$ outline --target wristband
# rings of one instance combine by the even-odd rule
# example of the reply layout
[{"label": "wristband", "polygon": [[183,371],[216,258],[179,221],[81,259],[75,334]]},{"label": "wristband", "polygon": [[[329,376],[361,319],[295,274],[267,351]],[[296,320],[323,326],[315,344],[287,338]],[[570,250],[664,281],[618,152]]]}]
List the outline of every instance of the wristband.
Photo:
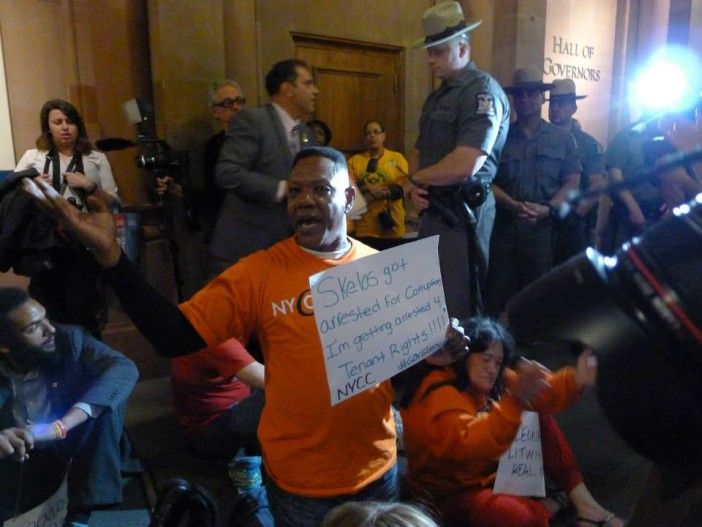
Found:
[{"label": "wristband", "polygon": [[67,428],[61,420],[57,420],[52,423],[52,427],[54,430],[57,439],[64,440],[67,436]]}]

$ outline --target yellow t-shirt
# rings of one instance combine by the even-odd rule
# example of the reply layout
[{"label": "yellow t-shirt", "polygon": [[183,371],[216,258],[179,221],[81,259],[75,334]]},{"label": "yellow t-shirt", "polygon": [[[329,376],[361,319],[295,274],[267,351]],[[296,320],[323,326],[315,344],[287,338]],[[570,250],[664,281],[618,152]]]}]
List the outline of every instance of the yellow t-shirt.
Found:
[{"label": "yellow t-shirt", "polygon": [[[402,238],[405,233],[405,212],[402,199],[392,200],[382,200],[369,202],[368,209],[359,220],[354,220],[353,233],[355,237]],[[403,186],[406,181],[405,175],[408,171],[408,163],[401,153],[385,149],[383,155],[379,158],[376,173],[366,173],[367,165],[371,155],[367,152],[352,156],[348,161],[349,169],[357,184],[362,187],[363,183],[385,186],[392,184]],[[387,209],[390,213],[395,225],[392,229],[384,230],[378,220],[378,214]]]},{"label": "yellow t-shirt", "polygon": [[305,252],[290,238],[263,251],[259,251],[241,260],[220,275],[180,308],[210,347],[233,336],[245,342],[253,332],[257,333],[264,353],[266,370],[265,388],[266,400],[258,431],[267,470],[277,485],[289,492],[302,496],[325,497],[356,492],[382,476],[396,461],[395,429],[390,407],[393,397],[391,384],[387,381],[332,407],[321,345],[314,319],[308,278],[317,272],[373,254],[375,250],[354,240],[350,252],[338,260],[324,260]]}]

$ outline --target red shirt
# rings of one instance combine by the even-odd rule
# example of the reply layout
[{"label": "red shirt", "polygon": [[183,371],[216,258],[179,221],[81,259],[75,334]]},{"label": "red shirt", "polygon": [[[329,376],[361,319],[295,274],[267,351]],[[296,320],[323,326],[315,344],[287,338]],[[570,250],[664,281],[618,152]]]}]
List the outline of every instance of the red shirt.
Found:
[{"label": "red shirt", "polygon": [[192,434],[206,427],[234,404],[250,396],[250,387],[235,377],[237,372],[255,361],[237,339],[232,338],[212,348],[205,348],[196,353],[174,358],[171,363],[173,400],[177,422],[187,434]]}]

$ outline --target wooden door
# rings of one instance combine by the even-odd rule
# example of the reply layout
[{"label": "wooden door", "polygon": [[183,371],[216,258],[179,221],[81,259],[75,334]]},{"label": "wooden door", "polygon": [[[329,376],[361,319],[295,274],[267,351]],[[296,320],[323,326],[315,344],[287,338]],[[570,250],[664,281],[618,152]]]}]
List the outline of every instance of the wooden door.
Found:
[{"label": "wooden door", "polygon": [[332,131],[331,145],[348,155],[365,150],[363,142],[363,124],[376,118],[384,124],[387,137],[386,147],[404,152],[404,117],[403,112],[404,90],[404,50],[400,47],[331,38],[304,34],[294,33],[295,57],[308,63],[311,67],[320,92],[314,118],[324,121]]}]

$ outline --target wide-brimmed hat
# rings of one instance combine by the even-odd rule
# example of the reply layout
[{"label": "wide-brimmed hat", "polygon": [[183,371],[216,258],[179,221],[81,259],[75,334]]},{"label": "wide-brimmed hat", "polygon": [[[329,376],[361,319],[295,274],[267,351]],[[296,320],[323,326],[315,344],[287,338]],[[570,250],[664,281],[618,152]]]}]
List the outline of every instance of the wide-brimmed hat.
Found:
[{"label": "wide-brimmed hat", "polygon": [[444,43],[454,37],[473,30],[481,24],[482,20],[466,23],[461,5],[455,1],[445,1],[437,4],[426,10],[422,17],[422,24],[425,36],[415,41],[412,47],[426,48]]},{"label": "wide-brimmed hat", "polygon": [[520,90],[527,89],[537,89],[543,92],[552,89],[554,85],[543,82],[543,74],[536,66],[528,66],[516,70],[513,77],[513,84],[504,88],[505,93],[513,93]]},{"label": "wide-brimmed hat", "polygon": [[553,82],[553,86],[549,92],[549,97],[548,101],[552,99],[563,100],[561,99],[571,98],[579,100],[588,97],[585,95],[576,96],[576,87],[574,81],[568,77],[563,79],[555,79]]}]

